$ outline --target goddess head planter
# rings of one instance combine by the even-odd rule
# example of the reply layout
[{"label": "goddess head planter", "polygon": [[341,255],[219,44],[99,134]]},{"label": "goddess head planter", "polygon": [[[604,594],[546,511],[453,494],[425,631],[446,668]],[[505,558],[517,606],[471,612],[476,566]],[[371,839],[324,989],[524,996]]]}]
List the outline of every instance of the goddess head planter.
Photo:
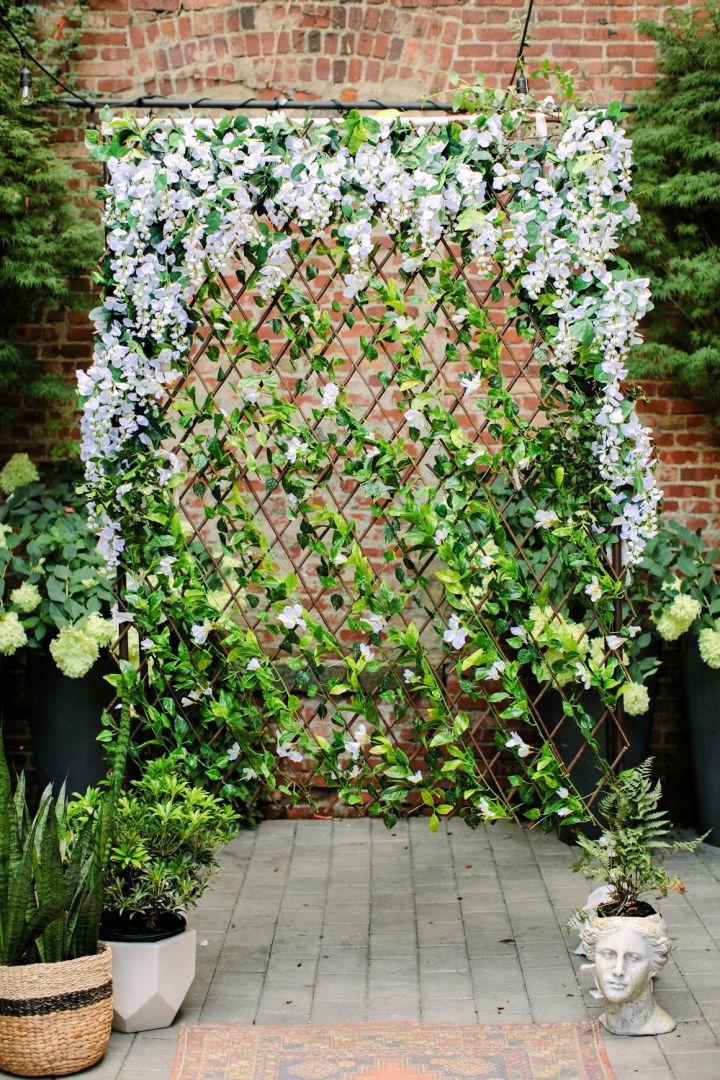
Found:
[{"label": "goddess head planter", "polygon": [[583,944],[587,955],[594,963],[596,981],[604,999],[605,1010],[599,1019],[607,1029],[615,1034],[632,1035],[656,1035],[672,1031],[677,1023],[655,1002],[652,979],[665,964],[671,947],[661,916],[655,914],[645,917],[594,917],[583,930]]}]

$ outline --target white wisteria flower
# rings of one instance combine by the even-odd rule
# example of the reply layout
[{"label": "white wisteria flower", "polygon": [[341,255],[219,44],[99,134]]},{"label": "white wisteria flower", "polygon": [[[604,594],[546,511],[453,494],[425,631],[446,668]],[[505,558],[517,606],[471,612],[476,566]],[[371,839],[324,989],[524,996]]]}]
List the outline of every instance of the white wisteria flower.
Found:
[{"label": "white wisteria flower", "polygon": [[517,748],[517,753],[520,758],[526,758],[530,753],[532,749],[530,747],[515,730],[510,732],[511,737],[504,744],[506,748],[511,749]]},{"label": "white wisteria flower", "polygon": [[246,780],[250,781],[258,778],[258,774],[256,770],[251,767],[247,766],[242,768],[241,772]]},{"label": "white wisteria flower", "polygon": [[415,320],[405,315],[400,315],[395,320],[395,325],[402,334],[406,332],[415,326]]},{"label": "white wisteria flower", "polygon": [[373,647],[364,642],[359,644],[359,652],[364,659],[369,662],[375,660],[376,656],[375,651]]},{"label": "white wisteria flower", "polygon": [[622,647],[626,640],[622,636],[614,634],[605,635],[605,642],[608,648],[614,651]]},{"label": "white wisteria flower", "polygon": [[569,815],[572,811],[570,807],[561,807],[556,810],[556,816],[560,817],[564,817]]},{"label": "white wisteria flower", "polygon": [[449,529],[446,527],[440,527],[435,531],[433,539],[436,544],[439,545],[445,541],[449,535]]},{"label": "white wisteria flower", "polygon": [[408,782],[415,784],[422,782],[423,778],[422,771],[418,770],[408,776]]},{"label": "white wisteria flower", "polygon": [[409,668],[405,668],[403,671],[403,678],[406,685],[415,681],[417,677],[416,672]]},{"label": "white wisteria flower", "polygon": [[293,605],[286,605],[278,616],[278,621],[288,630],[298,629],[304,631],[307,627],[304,617],[306,613],[301,604],[297,603]]},{"label": "white wisteria flower", "polygon": [[246,671],[253,671],[257,670],[261,668],[261,661],[256,657],[252,657],[248,662],[246,666]]},{"label": "white wisteria flower", "polygon": [[237,741],[227,750],[226,754],[228,761],[235,761],[239,757],[240,751],[240,747]]},{"label": "white wisteria flower", "polygon": [[[645,543],[656,532],[660,491],[654,477],[655,455],[650,436],[623,392],[627,351],[638,342],[637,324],[650,303],[649,281],[613,273],[622,230],[639,219],[631,201],[631,142],[613,121],[590,112],[575,115],[562,129],[543,170],[513,133],[528,120],[544,131],[544,114],[516,110],[468,122],[459,139],[461,152],[448,157],[443,139],[428,140],[424,167],[408,168],[405,156],[428,131],[405,120],[383,121],[378,141],[350,152],[336,136],[336,120],[321,121],[309,133],[279,112],[267,127],[255,121],[245,139],[230,133],[213,141],[214,121],[197,117],[174,122],[176,144],[170,149],[168,127],[156,124],[133,153],[108,160],[106,217],[111,285],[96,311],[97,341],[92,368],[78,373],[78,387],[85,400],[82,422],[82,452],[92,499],[102,486],[108,461],[121,461],[131,444],[155,460],[158,482],[171,478],[147,431],[168,388],[177,385],[190,327],[190,302],[209,271],[221,271],[233,253],[250,244],[265,249],[258,290],[266,301],[287,286],[291,269],[289,227],[296,224],[315,237],[335,226],[351,267],[343,274],[346,296],[358,297],[372,280],[373,231],[380,223],[394,239],[402,236],[403,270],[419,269],[446,236],[451,239],[466,210],[475,215],[463,228],[479,273],[496,264],[535,299],[544,291],[555,294],[552,366],[563,374],[580,361],[588,323],[604,375],[593,406],[595,436],[592,446],[598,478],[607,488],[628,562],[637,563]],[[124,548],[121,484],[116,487],[117,510],[95,510],[102,554],[114,566]],[[512,187],[514,201],[503,216],[498,209],[479,211],[487,198],[488,172],[493,189]],[[249,180],[268,164],[277,188],[257,190]],[[322,320],[318,307],[300,312],[299,321],[310,334]],[[470,318],[469,310],[461,305],[449,319],[460,329]],[[347,214],[350,192],[356,192],[361,215]],[[255,206],[268,218],[275,232],[263,233]],[[408,315],[394,316],[400,332],[411,329]],[[227,322],[217,316],[213,328],[223,335]],[[159,348],[141,347],[149,337]],[[248,386],[246,402],[258,393]]]},{"label": "white wisteria flower", "polygon": [[458,617],[454,614],[449,617],[448,627],[443,634],[443,640],[453,648],[457,650],[463,648],[469,634],[469,630],[462,625]]},{"label": "white wisteria flower", "polygon": [[569,797],[569,789],[563,786],[557,788],[556,794],[559,798],[566,799]]}]

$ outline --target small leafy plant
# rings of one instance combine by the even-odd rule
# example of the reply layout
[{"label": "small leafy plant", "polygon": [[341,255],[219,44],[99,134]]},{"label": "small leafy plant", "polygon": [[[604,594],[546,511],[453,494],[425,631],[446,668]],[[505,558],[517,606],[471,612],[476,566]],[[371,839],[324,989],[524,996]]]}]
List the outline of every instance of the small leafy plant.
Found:
[{"label": "small leafy plant", "polygon": [[[215,856],[218,848],[231,839],[237,830],[237,816],[227,802],[190,783],[180,774],[178,757],[175,753],[145,764],[142,778],[133,781],[129,791],[121,795],[118,802],[116,839],[110,853],[107,873],[103,925],[111,931],[119,929],[135,932],[153,931],[160,927],[168,914],[176,915],[196,903],[208,885],[216,864]],[[99,791],[91,791],[78,805],[78,824],[99,798]]]},{"label": "small leafy plant", "polygon": [[661,796],[661,785],[659,780],[653,784],[651,772],[653,758],[649,758],[638,767],[621,772],[609,784],[608,794],[599,803],[600,816],[606,823],[605,831],[597,841],[578,833],[577,840],[584,853],[571,869],[583,874],[589,881],[599,881],[611,886],[610,901],[597,909],[601,915],[647,915],[650,905],[639,899],[642,894],[654,890],[664,897],[670,889],[682,890],[684,886],[679,878],[671,876],[660,860],[678,851],[694,851],[705,837],[684,841],[667,840],[671,827],[664,811],[658,809]]},{"label": "small leafy plant", "polygon": [[78,831],[71,831],[72,805],[65,800],[64,788],[55,799],[50,785],[43,794],[36,814],[32,817],[26,804],[24,775],[20,776],[13,794],[8,767],[0,740],[0,964],[10,966],[41,962],[54,963],[95,953],[97,947],[107,864],[115,822],[115,812],[122,781],[129,738],[130,710],[125,707],[116,743],[111,776],[103,796]]}]

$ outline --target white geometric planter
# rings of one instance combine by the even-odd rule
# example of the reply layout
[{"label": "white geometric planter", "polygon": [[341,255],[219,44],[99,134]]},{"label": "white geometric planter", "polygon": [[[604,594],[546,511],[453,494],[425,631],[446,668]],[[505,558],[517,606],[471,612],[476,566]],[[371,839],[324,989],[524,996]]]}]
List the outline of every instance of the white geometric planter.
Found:
[{"label": "white geometric planter", "polygon": [[187,928],[181,933],[157,942],[108,942],[112,952],[113,1006],[113,1029],[129,1033],[169,1026],[175,1017],[189,989],[195,974],[197,931]]}]

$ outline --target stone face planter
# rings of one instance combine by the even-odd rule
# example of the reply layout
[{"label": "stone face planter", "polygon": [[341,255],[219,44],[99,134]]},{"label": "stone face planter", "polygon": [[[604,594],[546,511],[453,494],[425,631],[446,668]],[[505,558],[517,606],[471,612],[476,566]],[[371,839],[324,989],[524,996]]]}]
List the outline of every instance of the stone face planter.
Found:
[{"label": "stone face planter", "polygon": [[187,927],[182,932],[158,941],[108,941],[112,954],[113,1000],[113,1029],[128,1033],[165,1027],[172,1023],[194,979],[196,959],[196,931]]},{"label": "stone face planter", "polygon": [[62,1076],[84,1070],[97,1063],[105,1053],[110,1039],[112,1012],[111,953],[101,942],[97,954],[54,963],[0,967],[0,1070],[24,1076]]},{"label": "stone face planter", "polygon": [[654,999],[653,979],[665,964],[671,948],[663,917],[654,913],[646,916],[608,916],[594,915],[583,928],[582,941],[584,952],[591,959],[597,985],[602,995],[605,1008],[599,1018],[604,1027],[613,1034],[634,1036],[665,1034],[675,1029],[676,1023]]},{"label": "stone face planter", "polygon": [[688,632],[682,638],[682,663],[684,690],[685,716],[689,738],[696,793],[696,804],[699,832],[704,833],[711,830],[706,842],[720,847],[720,669],[711,669],[700,657],[697,636]]}]

